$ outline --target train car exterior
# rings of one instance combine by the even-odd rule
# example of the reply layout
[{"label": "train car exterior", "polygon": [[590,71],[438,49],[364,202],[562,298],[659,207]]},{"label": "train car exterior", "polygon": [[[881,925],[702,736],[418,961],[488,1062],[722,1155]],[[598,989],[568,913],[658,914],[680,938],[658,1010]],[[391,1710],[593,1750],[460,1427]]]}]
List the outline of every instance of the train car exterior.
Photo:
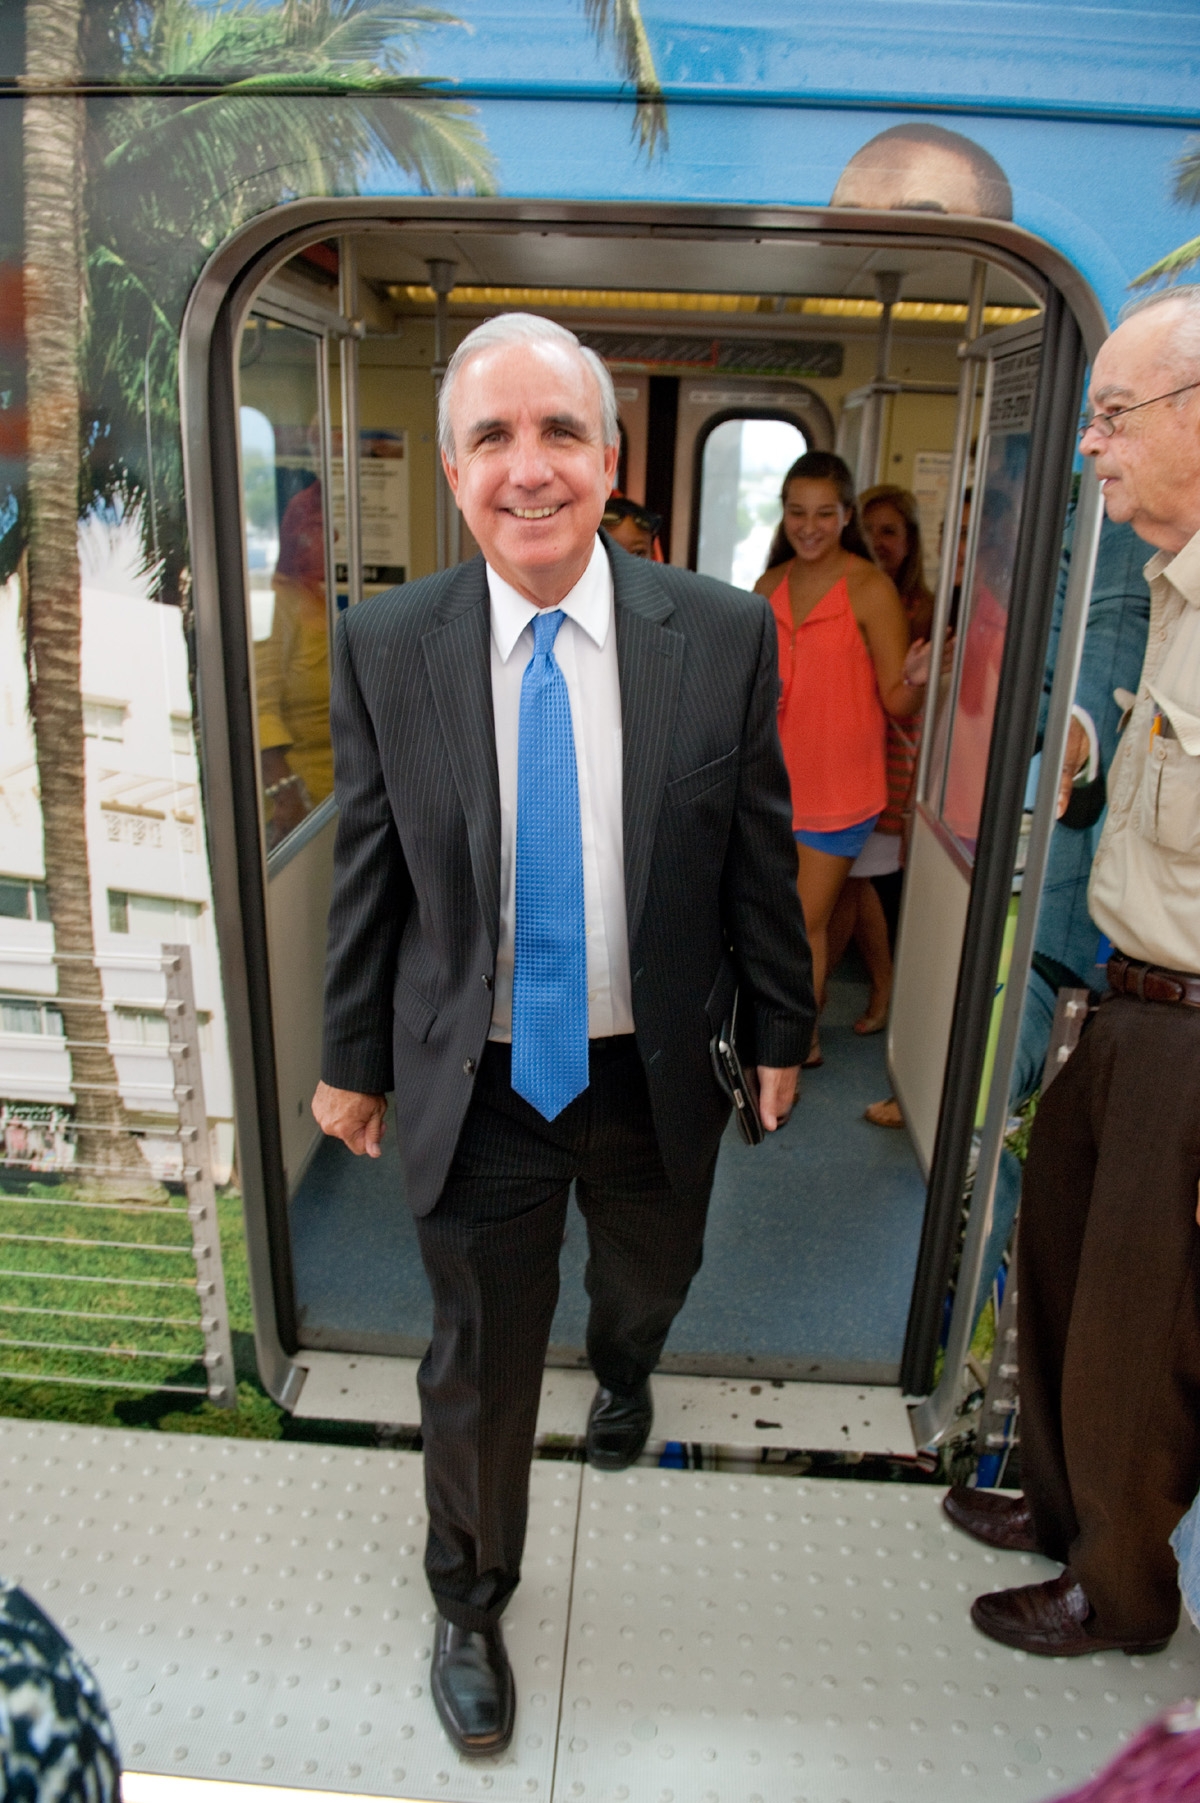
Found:
[{"label": "train car exterior", "polygon": [[[286,1212],[312,1134],[282,1075],[314,1006],[311,956],[282,971],[272,945],[270,882],[283,872],[259,778],[253,659],[256,556],[276,558],[288,472],[315,467],[341,516],[317,556],[329,605],[457,554],[428,448],[435,366],[449,341],[393,361],[395,394],[425,383],[406,424],[359,420],[356,388],[375,333],[423,346],[452,303],[588,306],[590,324],[619,288],[643,327],[670,287],[674,318],[696,314],[712,345],[689,364],[625,348],[631,453],[643,376],[710,365],[714,390],[705,432],[729,401],[849,444],[872,381],[859,344],[842,372],[837,326],[941,303],[880,288],[824,294],[809,255],[849,258],[983,261],[1016,286],[988,323],[1016,334],[985,353],[1027,358],[1016,607],[990,749],[983,750],[952,958],[920,976],[909,1029],[921,1038],[923,997],[938,992],[942,1035],[932,1090],[906,1097],[929,1188],[899,1380],[910,1393],[930,1391],[973,1134],[999,1159],[1008,1077],[992,1069],[990,1123],[977,1118],[991,1025],[1010,1064],[1050,823],[1040,803],[1019,926],[1013,929],[1012,878],[1036,732],[1065,732],[1069,670],[1047,723],[1038,720],[1084,365],[1131,292],[1184,275],[1196,255],[1198,18],[1190,3],[1088,7],[854,3],[833,22],[802,9],[475,0],[457,16],[381,1],[29,0],[5,9],[0,41],[6,191],[0,199],[3,701],[0,723],[0,941],[5,1185],[16,1238],[3,1382],[149,1386],[139,1355],[185,1390],[234,1403],[232,1355],[194,1224],[221,1188],[228,1246],[243,1197],[260,1377],[271,1397],[289,1407],[304,1381]],[[110,1349],[67,1308],[68,1204],[136,1192],[147,1209],[186,1200],[170,1246],[198,1260],[201,1337]],[[288,332],[322,338],[304,417],[276,433],[265,504],[261,442],[245,435],[254,342],[283,346]],[[915,482],[914,433],[924,433],[933,511],[960,503],[972,446],[955,443],[953,384],[917,381],[908,441],[891,420],[898,474]],[[771,387],[762,352],[744,352],[750,390],[728,390],[720,323],[812,322],[804,400]],[[437,246],[519,237],[524,261],[511,282],[439,284]],[[1059,664],[1077,655],[1097,511],[1084,486]],[[375,279],[364,246],[417,232],[428,283]],[[203,1126],[183,1124],[176,1012],[187,1010],[205,1098]],[[677,519],[666,555],[694,559],[699,527]],[[992,1008],[1002,957],[1012,993],[1007,1041]],[[762,268],[739,301],[730,258]],[[967,322],[967,296],[945,302],[944,321]],[[59,1208],[40,1244],[33,1208]],[[968,1247],[982,1269],[985,1219]],[[169,990],[182,960],[188,994]],[[249,408],[269,428],[269,397]]]},{"label": "train car exterior", "polygon": [[[1076,448],[1086,368],[1127,300],[1200,269],[1200,12],[1193,1],[848,0],[841,9],[696,0],[204,0],[8,0],[0,16],[0,1088],[0,1418],[0,1480],[15,1496],[4,1573],[33,1587],[100,1667],[129,1766],[128,1803],[179,1803],[144,1775],[162,1771],[371,1795],[629,1800],[1048,1795],[1196,1680],[1191,1638],[1157,1663],[1097,1655],[1071,1688],[979,1647],[964,1617],[965,1592],[994,1584],[993,1554],[949,1540],[928,1475],[1000,1477],[1017,1414],[1003,1294],[1028,1099],[1077,1031],[1064,912],[1082,893],[1098,822],[1057,827],[1058,774],[1090,642],[1138,669],[1146,612],[1105,562],[1098,491]],[[651,554],[753,586],[779,516],[779,477],[799,449],[839,449],[860,483],[915,491],[940,685],[919,746],[887,1045],[833,1022],[828,1072],[815,1073],[784,1148],[723,1151],[706,1268],[664,1363],[661,1466],[607,1481],[565,1457],[536,1463],[528,1576],[509,1636],[522,1681],[518,1742],[496,1767],[453,1767],[422,1700],[425,1608],[405,1574],[420,1508],[414,1375],[429,1313],[393,1163],[364,1178],[319,1143],[306,1104],[318,1070],[322,943],[336,813],[328,727],[329,635],[340,609],[471,554],[434,455],[436,386],[454,343],[489,311],[518,307],[564,319],[610,364],[621,409],[621,479]],[[577,1451],[589,1385],[567,1293],[539,1418],[550,1451]],[[906,1132],[881,1136],[859,1119],[886,1077]],[[569,1233],[565,1294],[583,1280]]]}]

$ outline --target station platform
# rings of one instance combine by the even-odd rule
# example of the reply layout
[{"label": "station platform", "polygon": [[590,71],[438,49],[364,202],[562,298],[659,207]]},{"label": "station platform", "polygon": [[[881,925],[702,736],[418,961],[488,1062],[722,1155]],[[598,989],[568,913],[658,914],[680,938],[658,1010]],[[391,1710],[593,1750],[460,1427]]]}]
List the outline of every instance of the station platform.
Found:
[{"label": "station platform", "polygon": [[317,1793],[458,1803],[909,1803],[918,1799],[1046,1799],[1080,1781],[1161,1706],[1200,1692],[1200,1637],[1185,1626],[1161,1656],[1041,1661],[991,1645],[971,1628],[966,1609],[977,1591],[1036,1580],[1054,1569],[1032,1556],[993,1554],[952,1530],[931,1487],[640,1468],[600,1475],[573,1461],[536,1461],[524,1579],[505,1621],[521,1701],[512,1749],[497,1761],[459,1761],[438,1726],[427,1691],[433,1613],[421,1570],[424,1517],[420,1455],[306,1444],[253,1442],[0,1421],[0,1570],[30,1590],[91,1661],[114,1716],[127,1769],[126,1803],[237,1803],[255,1785],[266,1803]]}]

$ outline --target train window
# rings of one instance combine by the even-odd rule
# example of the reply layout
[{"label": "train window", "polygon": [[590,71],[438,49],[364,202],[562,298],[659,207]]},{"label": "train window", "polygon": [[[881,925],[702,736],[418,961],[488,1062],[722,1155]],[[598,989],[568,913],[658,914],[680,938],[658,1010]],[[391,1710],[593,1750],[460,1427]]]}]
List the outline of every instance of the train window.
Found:
[{"label": "train window", "polygon": [[779,520],[779,496],[783,477],[793,462],[809,448],[800,428],[784,416],[766,417],[760,415],[726,417],[714,423],[704,439],[701,457],[697,569],[702,573],[750,590],[765,568],[771,540]]},{"label": "train window", "polygon": [[329,720],[330,657],[327,573],[329,563],[323,469],[325,347],[323,337],[271,319],[254,317],[243,335],[239,372],[243,510],[255,668],[260,764],[268,851],[275,849],[333,789]]},{"label": "train window", "polygon": [[1029,454],[1033,397],[1039,368],[1040,350],[1034,349],[997,357],[990,373],[986,437],[979,448],[972,521],[973,556],[968,550],[965,605],[959,628],[961,647],[950,725],[941,818],[962,849],[973,859],[977,844],[1001,666],[1003,658]]}]

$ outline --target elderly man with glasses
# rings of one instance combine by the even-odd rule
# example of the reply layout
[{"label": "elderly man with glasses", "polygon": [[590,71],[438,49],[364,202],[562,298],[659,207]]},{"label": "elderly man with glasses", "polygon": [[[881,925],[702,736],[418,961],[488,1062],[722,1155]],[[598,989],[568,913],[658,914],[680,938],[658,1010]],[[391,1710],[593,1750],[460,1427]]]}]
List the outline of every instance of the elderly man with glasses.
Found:
[{"label": "elderly man with glasses", "polygon": [[1042,1100],[1032,1133],[1021,1204],[1018,1313],[1023,1496],[954,1488],[945,1501],[952,1521],[990,1546],[1044,1554],[1065,1566],[1051,1581],[981,1595],[971,1613],[985,1635],[1022,1651],[1050,1656],[1159,1651],[1178,1625],[1179,1595],[1169,1536],[1200,1486],[1200,800],[1200,285],[1165,291],[1133,306],[1096,357],[1080,449],[1094,459],[1108,515],[1157,548],[1145,571],[1151,594],[1149,639],[1137,695],[1121,695],[1126,720],[1108,781],[1108,814],[1089,882],[1090,916],[1113,943],[1106,994],[1068,1065]]}]

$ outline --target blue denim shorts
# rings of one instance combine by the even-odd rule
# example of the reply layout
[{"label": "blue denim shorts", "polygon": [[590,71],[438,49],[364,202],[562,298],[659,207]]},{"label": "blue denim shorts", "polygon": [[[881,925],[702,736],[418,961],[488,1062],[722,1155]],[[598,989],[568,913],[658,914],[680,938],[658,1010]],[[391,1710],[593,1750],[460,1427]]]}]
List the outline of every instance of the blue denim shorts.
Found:
[{"label": "blue denim shorts", "polygon": [[796,840],[808,847],[836,857],[844,857],[853,860],[857,858],[875,827],[880,815],[876,815],[840,831],[823,832],[804,829],[796,830],[794,835]]}]

